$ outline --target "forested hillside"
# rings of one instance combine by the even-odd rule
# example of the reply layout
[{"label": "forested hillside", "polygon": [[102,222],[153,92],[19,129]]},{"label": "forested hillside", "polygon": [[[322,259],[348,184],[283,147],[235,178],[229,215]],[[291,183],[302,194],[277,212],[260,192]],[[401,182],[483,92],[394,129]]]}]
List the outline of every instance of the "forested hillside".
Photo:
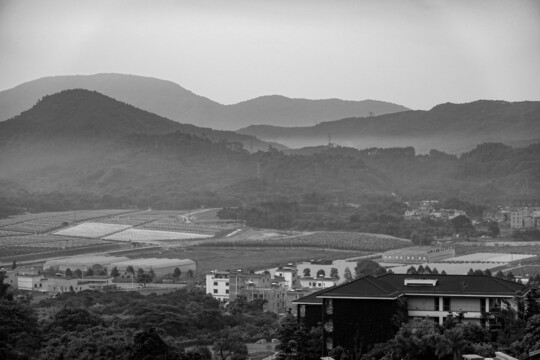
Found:
[{"label": "forested hillside", "polygon": [[116,101],[97,93],[83,90],[71,90],[47,97],[30,110],[11,120],[0,123],[0,188],[5,204],[43,210],[122,206],[127,204],[155,208],[183,208],[203,206],[236,206],[284,197],[292,201],[310,193],[317,193],[343,203],[360,201],[365,194],[395,195],[407,199],[443,199],[453,197],[481,204],[490,204],[502,201],[522,201],[534,202],[540,199],[540,144],[517,148],[491,143],[481,145],[459,157],[434,150],[424,155],[417,155],[413,147],[363,150],[341,147],[323,147],[300,155],[284,153],[274,148],[250,154],[240,143],[228,140],[226,133],[206,132],[198,128],[179,124]]},{"label": "forested hillside", "polygon": [[428,153],[432,148],[456,154],[472,150],[476,145],[486,142],[500,142],[510,145],[525,146],[540,140],[540,102],[519,102],[489,101],[482,100],[464,104],[441,104],[428,111],[409,111],[370,117],[357,117],[325,122],[309,127],[300,127],[252,126],[238,131],[269,141],[276,141],[293,148],[304,146],[327,145],[329,140],[334,143],[361,149],[371,147],[400,147],[413,146],[418,153]]}]

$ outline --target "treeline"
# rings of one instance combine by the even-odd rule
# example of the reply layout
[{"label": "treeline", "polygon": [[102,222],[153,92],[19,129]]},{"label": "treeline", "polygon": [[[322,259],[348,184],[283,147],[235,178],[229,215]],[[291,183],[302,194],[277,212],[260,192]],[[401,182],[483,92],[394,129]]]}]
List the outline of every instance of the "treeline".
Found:
[{"label": "treeline", "polygon": [[[133,135],[117,143],[91,143],[92,148],[80,154],[86,158],[89,151],[96,152],[91,169],[81,160],[69,164],[75,170],[64,173],[60,163],[57,171],[47,171],[46,189],[38,191],[24,190],[39,188],[44,185],[32,182],[43,175],[33,167],[28,166],[33,175],[20,180],[20,185],[3,187],[0,192],[11,206],[28,208],[32,211],[55,210],[71,210],[75,208],[106,208],[133,205],[141,208],[170,209],[209,207],[231,207],[262,202],[275,202],[277,198],[283,198],[290,202],[306,203],[305,195],[315,193],[325,202],[358,203],[366,196],[393,194],[411,200],[456,198],[486,205],[505,203],[540,203],[540,185],[536,171],[540,166],[540,145],[532,145],[526,148],[513,148],[500,144],[484,144],[459,157],[433,151],[427,155],[415,155],[413,148],[375,149],[359,150],[341,147],[331,148],[309,155],[287,155],[275,149],[248,155],[238,143],[216,142],[196,136],[176,132],[163,135]],[[482,208],[455,199],[446,206],[463,208],[470,216],[479,216]],[[304,228],[317,227],[321,219],[315,219],[314,224],[304,218]],[[281,223],[283,219],[274,218],[266,221]],[[337,219],[328,218],[328,227]],[[375,219],[377,223],[388,223],[383,219]],[[44,150],[43,155],[50,162],[50,157]],[[320,206],[318,199],[311,205]],[[21,166],[27,163],[21,159]]]},{"label": "treeline", "polygon": [[[245,297],[238,297],[236,301],[231,302],[226,311],[215,299],[195,287],[160,296],[154,294],[143,296],[136,292],[114,292],[106,293],[91,291],[59,294],[56,298],[44,300],[33,306],[23,299],[18,301],[10,300],[9,292],[4,291],[4,299],[0,299],[0,359],[153,359],[212,360],[208,347],[213,347],[217,355],[214,360],[246,359],[247,353],[246,342],[253,342],[262,338],[271,340],[277,328],[277,314],[263,312],[263,299],[247,302]],[[184,349],[194,347],[189,352]]]},{"label": "treeline", "polygon": [[[470,219],[464,216],[459,216],[449,221],[425,219],[418,221],[405,220],[403,215],[407,207],[403,202],[398,200],[394,197],[382,196],[365,196],[356,204],[346,204],[334,201],[332,197],[318,193],[310,193],[302,196],[300,201],[289,201],[282,199],[270,202],[262,202],[252,206],[224,208],[218,212],[218,216],[223,219],[245,220],[248,226],[263,228],[269,228],[286,230],[331,231],[336,231],[340,230],[384,234],[398,237],[411,239],[416,245],[426,245],[431,243],[434,239],[459,234],[473,237],[476,233]],[[454,205],[463,205],[469,209],[474,208],[482,209],[483,207],[453,199],[449,199],[441,206]]]}]

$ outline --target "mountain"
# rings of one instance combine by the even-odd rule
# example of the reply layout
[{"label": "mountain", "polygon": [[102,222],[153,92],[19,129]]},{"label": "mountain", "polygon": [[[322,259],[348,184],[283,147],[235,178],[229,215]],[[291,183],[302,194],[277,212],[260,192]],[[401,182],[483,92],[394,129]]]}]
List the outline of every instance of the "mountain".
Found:
[{"label": "mountain", "polygon": [[177,209],[205,206],[234,206],[275,199],[299,200],[307,194],[324,194],[327,198],[356,203],[364,196],[395,193],[408,198],[432,199],[454,197],[481,203],[519,200],[540,201],[540,144],[517,149],[501,144],[483,144],[459,157],[434,150],[427,155],[418,155],[412,147],[387,149],[373,148],[362,150],[337,146],[291,151],[287,154],[274,148],[251,153],[219,136],[225,133],[177,123],[95,92],[80,89],[63,91],[43,98],[32,108],[9,120],[0,123],[0,204],[37,210],[56,210],[106,207],[110,208],[130,204],[145,207]]},{"label": "mountain", "polygon": [[461,153],[472,149],[479,144],[486,142],[500,142],[517,146],[524,146],[537,142],[540,138],[540,102],[519,102],[487,101],[483,100],[464,104],[441,104],[428,111],[408,111],[371,117],[349,118],[336,121],[325,122],[309,127],[299,127],[251,126],[237,131],[269,141],[275,141],[294,148],[327,144],[330,136],[332,143],[359,148],[414,146],[418,153],[427,153],[431,148],[453,153]]},{"label": "mountain", "polygon": [[46,77],[25,83],[11,89],[0,92],[0,121],[6,120],[33,106],[41,97],[65,90],[78,88],[92,90],[158,115],[179,122],[217,129],[234,130],[254,124],[266,124],[280,126],[308,126],[322,121],[333,120],[354,116],[366,116],[371,113],[377,115],[407,110],[404,106],[374,100],[356,101],[345,101],[336,99],[320,100],[292,99],[281,96],[265,96],[232,105],[223,105],[193,93],[172,82],[153,78],[119,74],[87,75]]}]

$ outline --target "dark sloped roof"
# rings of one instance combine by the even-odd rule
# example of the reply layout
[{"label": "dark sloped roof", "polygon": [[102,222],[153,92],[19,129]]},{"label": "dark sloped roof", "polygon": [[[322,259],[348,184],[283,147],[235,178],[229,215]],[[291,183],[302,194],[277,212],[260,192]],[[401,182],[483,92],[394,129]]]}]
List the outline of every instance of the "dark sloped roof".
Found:
[{"label": "dark sloped roof", "polygon": [[370,276],[365,276],[346,284],[328,289],[318,296],[322,298],[328,297],[337,298],[377,298],[381,299],[388,298],[395,299],[401,295],[399,288],[387,282],[381,280],[381,278]]},{"label": "dark sloped roof", "polygon": [[[396,287],[400,288],[403,293],[407,295],[420,294],[441,294],[464,295],[495,296],[510,296],[523,295],[527,292],[529,288],[522,284],[485,275],[418,275],[396,274],[387,274],[378,278],[389,283]],[[405,279],[437,279],[437,286],[404,286]]]},{"label": "dark sloped roof", "polygon": [[[426,294],[441,295],[446,294],[460,296],[501,296],[506,297],[521,296],[527,293],[529,289],[527,286],[518,283],[484,275],[419,275],[397,274],[388,274],[378,277],[366,276],[342,285],[323,290],[317,294],[312,294],[320,299],[325,298],[391,299],[404,295]],[[437,280],[436,286],[422,285],[405,285],[405,279],[426,279]]]},{"label": "dark sloped roof", "polygon": [[332,288],[327,288],[317,291],[314,292],[306,296],[300,298],[293,301],[292,302],[296,304],[321,305],[322,305],[322,299],[316,297],[320,294],[331,289],[335,287],[330,287]]}]

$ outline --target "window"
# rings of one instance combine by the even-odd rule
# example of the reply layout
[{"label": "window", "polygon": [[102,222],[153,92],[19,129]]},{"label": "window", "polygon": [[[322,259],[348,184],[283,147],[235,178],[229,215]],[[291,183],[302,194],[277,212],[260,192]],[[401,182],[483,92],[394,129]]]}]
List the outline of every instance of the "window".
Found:
[{"label": "window", "polygon": [[229,282],[226,282],[226,286],[229,286]]},{"label": "window", "polygon": [[218,282],[216,280],[214,283],[214,286],[217,286],[218,284]]},{"label": "window", "polygon": [[485,298],[481,298],[479,299],[480,303],[480,312],[486,312],[486,300]]},{"label": "window", "polygon": [[439,304],[439,298],[435,297],[434,300],[434,310],[436,311],[440,311]]},{"label": "window", "polygon": [[227,294],[229,294],[229,290],[227,288],[226,293]]},{"label": "window", "polygon": [[447,297],[444,297],[443,300],[443,311],[450,311],[451,301],[451,299]]},{"label": "window", "polygon": [[215,288],[213,291],[214,294],[217,294],[218,292],[217,288],[216,290]]}]

